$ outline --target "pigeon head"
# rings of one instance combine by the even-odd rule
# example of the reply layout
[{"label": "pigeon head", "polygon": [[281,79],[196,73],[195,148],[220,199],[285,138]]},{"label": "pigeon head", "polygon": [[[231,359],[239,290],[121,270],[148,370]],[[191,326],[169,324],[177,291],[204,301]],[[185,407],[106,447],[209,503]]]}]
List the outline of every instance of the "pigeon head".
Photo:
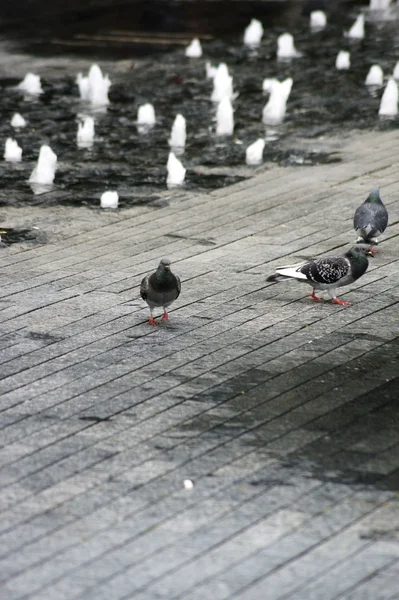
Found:
[{"label": "pigeon head", "polygon": [[370,193],[366,200],[366,202],[371,203],[381,203],[381,200],[379,192],[379,188],[377,187],[378,188],[373,188]]},{"label": "pigeon head", "polygon": [[170,271],[171,263],[171,262],[168,258],[164,258],[160,260],[159,267],[161,270]]},{"label": "pigeon head", "polygon": [[362,245],[357,245],[353,247],[346,253],[346,257],[356,262],[362,262],[367,261],[367,257],[369,256],[373,257],[374,255],[370,250],[370,246],[366,244]]}]

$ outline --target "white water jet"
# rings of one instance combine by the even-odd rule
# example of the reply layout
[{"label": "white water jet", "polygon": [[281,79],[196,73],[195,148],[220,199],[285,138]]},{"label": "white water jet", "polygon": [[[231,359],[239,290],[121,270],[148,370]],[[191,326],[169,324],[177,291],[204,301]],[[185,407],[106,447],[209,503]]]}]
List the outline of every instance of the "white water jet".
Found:
[{"label": "white water jet", "polygon": [[42,90],[40,76],[36,75],[32,73],[27,73],[23,81],[18,84],[18,89],[19,89],[27,93],[27,94],[35,96],[43,93],[43,88]]},{"label": "white water jet", "polygon": [[168,157],[167,168],[168,173],[167,178],[167,186],[172,187],[179,186],[183,184],[185,178],[186,170],[179,159],[177,159],[174,153],[170,152]]},{"label": "white water jet", "polygon": [[100,200],[100,204],[101,208],[108,208],[115,209],[118,207],[119,197],[117,192],[115,191],[105,191],[101,196]]},{"label": "white water jet", "polygon": [[36,194],[42,193],[48,190],[48,186],[52,184],[54,180],[57,161],[57,156],[48,145],[41,145],[38,161],[30,176],[29,181],[32,185],[33,189]]},{"label": "white water jet", "polygon": [[365,34],[365,30],[364,26],[365,20],[364,14],[360,14],[362,15],[359,15],[347,34],[349,38],[356,39],[363,39]]},{"label": "white water jet", "polygon": [[89,86],[89,100],[93,106],[104,106],[109,104],[108,93],[111,83],[109,79],[108,75],[103,76],[101,69],[98,65],[95,64],[90,67],[88,78]]},{"label": "white water jet", "polygon": [[372,65],[368,73],[365,81],[365,85],[380,86],[384,85],[383,84],[383,72],[382,68],[378,65]]},{"label": "white water jet", "polygon": [[94,140],[95,130],[94,123],[94,119],[90,116],[82,116],[82,122],[78,123],[77,139],[77,143],[78,147],[83,148],[87,148],[92,146]]},{"label": "white water jet", "polygon": [[246,148],[246,165],[257,165],[262,163],[263,157],[263,152],[265,145],[265,139],[260,138]]},{"label": "white water jet", "polygon": [[327,18],[325,12],[321,10],[315,10],[310,13],[310,26],[311,30],[320,30],[325,28],[327,23]]},{"label": "white water jet", "polygon": [[145,133],[155,125],[156,121],[154,106],[149,103],[147,103],[138,107],[137,120],[138,129],[140,133]]},{"label": "white water jet", "polygon": [[277,57],[280,59],[287,59],[302,56],[297,51],[294,44],[294,39],[292,35],[288,33],[284,33],[279,36],[277,40]]},{"label": "white water jet", "polygon": [[376,10],[387,10],[391,2],[391,0],[370,0],[370,3],[369,8],[371,11]]},{"label": "white water jet", "polygon": [[278,80],[275,78],[266,78],[263,80],[262,87],[263,92],[271,93],[273,87],[276,81],[278,84]]},{"label": "white water jet", "polygon": [[399,80],[399,61],[398,61],[395,66],[393,73],[393,77],[397,80]]},{"label": "white water jet", "polygon": [[211,65],[210,61],[207,61],[205,65],[206,73],[206,78],[208,79],[212,79],[215,77],[217,70],[217,68]]},{"label": "white water jet", "polygon": [[212,101],[219,102],[225,97],[233,99],[234,95],[233,90],[233,80],[232,76],[230,76],[227,65],[224,63],[220,63],[218,67],[214,77],[214,86],[211,98]]},{"label": "white water jet", "polygon": [[78,86],[81,100],[85,101],[89,101],[89,81],[88,76],[83,76],[82,73],[78,73],[77,77],[76,78],[76,82]]},{"label": "white water jet", "polygon": [[186,120],[181,114],[177,114],[174,121],[171,132],[171,136],[168,142],[172,148],[175,154],[183,154],[186,141]]},{"label": "white water jet", "polygon": [[388,81],[387,85],[382,96],[378,114],[381,116],[395,116],[398,112],[398,85],[394,78],[390,77]]},{"label": "white water jet", "polygon": [[243,40],[245,45],[254,48],[260,45],[264,30],[261,22],[256,19],[252,19],[250,23],[246,28],[244,32],[244,38]]},{"label": "white water jet", "polygon": [[347,51],[340,50],[337,56],[335,64],[337,70],[348,70],[350,67],[350,53]]},{"label": "white water jet", "polygon": [[85,101],[89,101],[92,105],[97,107],[109,105],[108,91],[111,85],[108,75],[103,76],[101,69],[97,64],[93,64],[90,68],[87,78],[80,73],[77,75],[76,82],[78,85],[81,99]]},{"label": "white water jet", "polygon": [[19,113],[15,113],[12,118],[11,121],[11,126],[15,128],[21,128],[26,126],[26,121]]},{"label": "white water jet", "polygon": [[185,52],[185,56],[192,58],[197,58],[202,56],[202,48],[200,42],[198,38],[194,38],[190,44],[186,48]]},{"label": "white water jet", "polygon": [[277,125],[283,122],[286,112],[286,106],[291,90],[293,82],[292,78],[288,78],[282,82],[276,81],[272,87],[269,100],[263,110],[262,119],[264,124],[271,125]]},{"label": "white water jet", "polygon": [[230,98],[224,96],[218,105],[216,115],[216,132],[217,136],[230,135],[234,132],[234,113]]},{"label": "white water jet", "polygon": [[16,141],[11,138],[7,138],[5,143],[5,147],[4,158],[7,162],[17,162],[21,161],[22,157],[22,148],[18,145],[17,141]]}]

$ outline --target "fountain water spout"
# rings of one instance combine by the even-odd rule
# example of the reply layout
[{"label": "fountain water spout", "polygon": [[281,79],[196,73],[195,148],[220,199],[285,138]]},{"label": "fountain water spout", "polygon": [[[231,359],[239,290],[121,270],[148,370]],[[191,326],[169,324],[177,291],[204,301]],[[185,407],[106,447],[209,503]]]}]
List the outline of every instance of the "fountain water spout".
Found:
[{"label": "fountain water spout", "polygon": [[146,104],[139,106],[138,110],[137,119],[137,123],[138,129],[140,133],[146,133],[155,125],[156,121],[154,106],[150,103],[146,103]]},{"label": "fountain water spout", "polygon": [[228,97],[224,97],[220,102],[217,108],[216,117],[216,134],[219,136],[228,135],[232,135],[234,128],[234,113],[232,105],[230,100]]},{"label": "fountain water spout", "polygon": [[92,106],[97,107],[105,106],[109,104],[108,91],[111,85],[108,75],[103,76],[101,69],[97,64],[93,64],[90,68],[88,76],[84,77],[80,72],[77,76],[76,82],[78,85],[81,99],[90,102]]},{"label": "fountain water spout", "polygon": [[371,11],[376,10],[387,10],[391,2],[391,0],[370,0],[370,3],[369,8]]},{"label": "fountain water spout", "polygon": [[360,15],[359,15],[347,34],[349,38],[356,39],[363,39],[365,34],[364,23],[365,23],[365,19],[363,14],[362,14]]},{"label": "fountain water spout", "polygon": [[337,56],[335,64],[337,70],[348,70],[350,67],[350,53],[347,51],[340,50]]},{"label": "fountain water spout", "polygon": [[294,39],[292,35],[288,33],[284,33],[279,36],[277,40],[277,57],[280,59],[288,59],[298,57],[302,55],[296,51],[294,43]]},{"label": "fountain water spout", "polygon": [[327,18],[325,12],[321,10],[315,10],[310,13],[310,27],[312,31],[317,31],[321,30],[325,28],[327,23]]},{"label": "fountain water spout", "polygon": [[260,138],[246,148],[246,165],[257,165],[262,163],[263,152],[265,145],[265,139]]},{"label": "fountain water spout", "polygon": [[88,148],[92,146],[94,138],[95,130],[94,123],[94,119],[90,116],[82,116],[82,122],[78,123],[77,140],[77,144],[79,148]]},{"label": "fountain water spout", "polygon": [[382,68],[378,65],[372,65],[368,73],[365,81],[365,85],[378,86],[382,86],[383,84],[383,72]]},{"label": "fountain water spout", "polygon": [[18,145],[17,141],[16,141],[11,138],[7,138],[5,144],[5,148],[4,157],[7,162],[20,162],[22,158],[22,148]]},{"label": "fountain water spout", "polygon": [[119,199],[118,192],[114,191],[107,191],[102,194],[102,195],[100,199],[100,204],[101,208],[105,208],[116,209],[118,206]]},{"label": "fountain water spout", "polygon": [[206,73],[206,78],[208,79],[212,79],[215,77],[217,70],[217,68],[212,66],[213,65],[209,62],[211,61],[207,61],[205,65]]},{"label": "fountain water spout", "polygon": [[263,35],[264,30],[261,22],[256,19],[252,19],[250,23],[247,27],[244,32],[244,44],[249,47],[255,48],[259,46]]},{"label": "fountain water spout", "polygon": [[36,75],[32,73],[28,73],[25,77],[22,82],[19,83],[18,88],[26,93],[30,95],[35,96],[39,95],[43,93],[43,88],[42,90],[40,76]]},{"label": "fountain water spout", "polygon": [[233,78],[229,74],[228,68],[225,63],[221,63],[218,67],[214,76],[214,88],[211,97],[212,101],[219,102],[225,97],[231,99],[234,97],[233,90]]},{"label": "fountain water spout", "polygon": [[198,58],[202,56],[202,48],[200,42],[198,38],[194,38],[185,51],[185,56],[192,58]]},{"label": "fountain water spout", "polygon": [[12,118],[11,121],[11,126],[15,128],[21,128],[26,126],[26,121],[19,113],[15,113]]},{"label": "fountain water spout", "polygon": [[57,162],[57,156],[48,145],[42,145],[40,149],[38,161],[30,176],[29,181],[35,194],[40,194],[48,190],[54,180]]},{"label": "fountain water spout", "polygon": [[167,178],[167,184],[168,188],[176,187],[182,185],[185,178],[186,170],[179,159],[177,159],[174,153],[170,152],[168,157],[167,168],[168,173]]},{"label": "fountain water spout", "polygon": [[171,136],[169,140],[169,144],[175,154],[180,154],[184,153],[184,149],[186,141],[186,120],[181,114],[177,114],[172,127]]},{"label": "fountain water spout", "polygon": [[393,116],[397,115],[398,111],[398,85],[394,78],[390,77],[381,99],[379,110],[379,116]]},{"label": "fountain water spout", "polygon": [[272,86],[269,100],[263,110],[263,123],[269,125],[277,125],[283,122],[286,112],[286,106],[291,90],[293,82],[292,78],[288,78],[282,82],[276,81]]}]

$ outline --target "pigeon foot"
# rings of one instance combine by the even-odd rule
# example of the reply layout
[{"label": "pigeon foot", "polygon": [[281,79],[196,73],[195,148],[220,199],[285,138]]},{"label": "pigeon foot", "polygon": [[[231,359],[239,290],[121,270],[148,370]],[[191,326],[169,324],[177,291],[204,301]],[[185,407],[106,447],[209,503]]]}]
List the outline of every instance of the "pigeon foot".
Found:
[{"label": "pigeon foot", "polygon": [[316,301],[323,301],[323,298],[320,297],[315,294],[315,290],[314,289],[310,295],[309,293],[310,297],[311,297]]},{"label": "pigeon foot", "polygon": [[168,313],[165,311],[162,316],[161,320],[164,320],[165,321],[169,319]]},{"label": "pigeon foot", "polygon": [[351,303],[347,301],[343,301],[338,299],[339,298],[334,298],[332,301],[333,304],[342,305],[350,305]]},{"label": "pigeon foot", "polygon": [[158,325],[158,324],[152,315],[151,315],[149,319],[148,323],[155,326]]}]

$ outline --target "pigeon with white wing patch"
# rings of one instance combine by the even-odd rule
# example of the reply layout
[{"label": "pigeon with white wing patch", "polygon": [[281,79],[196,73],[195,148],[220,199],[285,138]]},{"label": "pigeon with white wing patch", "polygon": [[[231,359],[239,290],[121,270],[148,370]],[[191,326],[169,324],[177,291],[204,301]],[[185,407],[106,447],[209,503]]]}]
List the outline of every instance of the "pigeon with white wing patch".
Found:
[{"label": "pigeon with white wing patch", "polygon": [[276,273],[267,278],[267,282],[277,282],[289,279],[293,279],[311,285],[313,289],[311,295],[314,300],[323,300],[315,294],[316,290],[326,290],[332,300],[333,304],[348,305],[349,302],[339,300],[337,297],[337,288],[353,283],[365,273],[368,267],[368,260],[366,256],[368,250],[362,247],[354,246],[344,255],[335,255],[313,260],[297,265],[282,267],[276,269]]}]

